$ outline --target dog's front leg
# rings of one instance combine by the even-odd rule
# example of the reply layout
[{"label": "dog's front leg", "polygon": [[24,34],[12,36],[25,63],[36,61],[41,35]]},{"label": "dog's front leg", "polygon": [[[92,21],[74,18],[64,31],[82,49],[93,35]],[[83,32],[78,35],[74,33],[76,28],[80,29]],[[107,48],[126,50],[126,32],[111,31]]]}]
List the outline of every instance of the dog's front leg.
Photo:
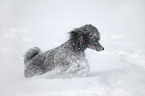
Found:
[{"label": "dog's front leg", "polygon": [[67,74],[71,77],[86,77],[89,72],[90,67],[89,66],[87,60],[83,60],[83,61],[84,62],[80,61],[73,62],[71,66],[66,70],[66,74]]}]

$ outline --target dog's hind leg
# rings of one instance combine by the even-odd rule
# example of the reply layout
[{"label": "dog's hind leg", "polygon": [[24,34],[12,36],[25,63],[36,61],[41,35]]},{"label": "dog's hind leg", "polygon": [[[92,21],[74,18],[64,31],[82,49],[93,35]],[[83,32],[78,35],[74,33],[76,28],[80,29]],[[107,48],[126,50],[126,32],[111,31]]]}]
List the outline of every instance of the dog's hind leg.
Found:
[{"label": "dog's hind leg", "polygon": [[27,66],[27,68],[25,68],[24,75],[27,79],[28,78],[32,77],[36,75],[40,75],[45,73],[43,68],[41,68],[37,66]]}]

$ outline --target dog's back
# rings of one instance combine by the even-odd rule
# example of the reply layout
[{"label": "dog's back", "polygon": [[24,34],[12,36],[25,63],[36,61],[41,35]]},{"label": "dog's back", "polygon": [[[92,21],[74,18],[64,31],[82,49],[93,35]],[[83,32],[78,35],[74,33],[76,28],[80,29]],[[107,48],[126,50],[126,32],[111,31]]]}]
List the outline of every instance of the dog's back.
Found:
[{"label": "dog's back", "polygon": [[28,77],[32,77],[36,75],[41,75],[47,72],[48,71],[50,71],[55,68],[54,60],[54,56],[58,50],[59,47],[55,48],[54,49],[43,52],[40,52],[40,49],[38,47],[34,47],[34,48],[29,49],[24,56],[24,60],[25,68],[24,73],[25,77],[30,78]]}]

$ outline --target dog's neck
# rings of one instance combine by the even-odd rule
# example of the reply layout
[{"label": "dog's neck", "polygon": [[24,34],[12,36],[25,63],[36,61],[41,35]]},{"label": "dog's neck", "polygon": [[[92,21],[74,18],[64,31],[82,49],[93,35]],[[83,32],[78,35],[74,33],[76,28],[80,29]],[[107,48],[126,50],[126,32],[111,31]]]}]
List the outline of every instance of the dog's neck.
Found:
[{"label": "dog's neck", "polygon": [[71,39],[70,39],[67,41],[69,45],[68,45],[73,51],[78,52],[83,52],[88,48],[84,47],[86,48],[81,48],[76,44],[74,42],[73,43]]}]

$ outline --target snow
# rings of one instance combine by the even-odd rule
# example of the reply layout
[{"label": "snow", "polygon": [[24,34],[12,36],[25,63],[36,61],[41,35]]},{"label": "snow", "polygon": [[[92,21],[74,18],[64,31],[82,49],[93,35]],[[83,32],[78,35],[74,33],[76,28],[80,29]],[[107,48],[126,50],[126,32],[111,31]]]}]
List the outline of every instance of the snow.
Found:
[{"label": "snow", "polygon": [[[144,69],[145,61],[145,56],[143,53],[145,50],[134,51],[130,52],[117,52],[113,53],[107,52],[98,53],[94,51],[93,55],[91,50],[87,50],[86,54],[90,56],[89,57],[93,57],[95,53],[99,55],[102,60],[98,61],[103,65],[96,64],[97,60],[91,61],[90,64],[91,70],[88,76],[84,78],[58,79],[36,78],[36,77],[29,79],[25,78],[23,75],[23,68],[24,68],[22,59],[17,61],[13,60],[11,60],[9,64],[8,62],[10,61],[1,60],[5,63],[1,63],[1,70],[0,75],[1,75],[0,84],[0,95],[3,96],[117,96],[144,96],[145,92],[144,90],[145,88],[145,67]],[[8,51],[4,51],[8,54],[4,56],[10,56]],[[116,60],[113,58],[118,56],[118,58],[115,58]],[[106,59],[110,56],[109,60]],[[115,65],[114,63],[116,63],[116,67]],[[89,59],[90,62],[90,58]]]},{"label": "snow", "polygon": [[[70,1],[66,0],[58,1],[58,2],[49,0],[45,1],[27,1],[8,0],[4,1],[0,1],[0,15],[1,13],[0,22],[0,79],[0,96],[145,96],[145,47],[144,30],[145,20],[144,7],[145,3],[144,0],[136,0],[116,1],[110,0],[92,1],[88,0],[84,1],[80,0],[74,0]],[[75,28],[83,25],[87,23],[91,23],[97,27],[101,34],[101,38],[100,43],[104,46],[105,50],[101,52],[97,52],[90,49],[86,49],[86,57],[90,65],[90,72],[87,77],[83,78],[72,78],[68,79],[62,78],[55,79],[41,78],[25,78],[23,74],[24,68],[23,60],[23,56],[26,50],[35,46],[39,47],[44,51],[58,46],[64,42],[68,39],[67,32]],[[62,14],[58,13],[61,12]]]}]

